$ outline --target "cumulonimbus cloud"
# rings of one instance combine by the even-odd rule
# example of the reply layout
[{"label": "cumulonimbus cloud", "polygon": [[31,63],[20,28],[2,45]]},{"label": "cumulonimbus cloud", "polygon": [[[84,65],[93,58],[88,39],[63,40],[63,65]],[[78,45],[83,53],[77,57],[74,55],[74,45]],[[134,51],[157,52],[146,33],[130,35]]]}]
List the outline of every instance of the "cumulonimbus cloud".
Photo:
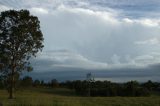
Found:
[{"label": "cumulonimbus cloud", "polygon": [[[68,0],[47,0],[46,2],[42,1],[34,0],[24,0],[18,3],[14,0],[10,4],[5,0],[0,0],[0,11],[12,9],[26,9],[30,10],[31,14],[38,16],[41,23],[41,28],[44,35],[45,41],[44,40],[45,46],[44,51],[41,55],[37,57],[35,67],[38,70],[51,70],[57,67],[73,67],[87,69],[109,69],[118,68],[139,67],[146,67],[155,64],[159,64],[160,60],[159,56],[152,53],[159,53],[159,41],[158,39],[160,31],[160,18],[155,16],[159,16],[158,10],[152,5],[158,6],[159,4],[156,0],[151,4],[143,0],[140,1],[136,0],[131,5],[128,0],[124,0],[120,3],[116,3],[111,0],[104,1],[101,3],[96,0]],[[149,11],[146,6],[151,5],[154,11]],[[132,8],[133,6],[137,7],[134,11]],[[132,7],[125,7],[129,5]],[[66,51],[62,51],[60,50],[68,50]],[[53,51],[51,53],[47,51]],[[138,8],[143,8],[142,10]],[[120,9],[116,8],[119,7]]]}]

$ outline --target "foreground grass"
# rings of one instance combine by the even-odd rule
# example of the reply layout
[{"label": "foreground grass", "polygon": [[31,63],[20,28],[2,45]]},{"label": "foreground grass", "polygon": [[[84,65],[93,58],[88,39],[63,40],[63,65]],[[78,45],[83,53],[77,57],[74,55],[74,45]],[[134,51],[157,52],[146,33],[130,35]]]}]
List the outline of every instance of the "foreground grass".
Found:
[{"label": "foreground grass", "polygon": [[70,90],[66,89],[56,89],[38,88],[31,88],[33,89],[21,90],[16,92],[16,99],[12,100],[10,100],[9,101],[7,92],[4,90],[0,90],[0,102],[5,106],[160,106],[160,98],[159,96],[143,97],[79,97],[74,94],[75,93]]}]

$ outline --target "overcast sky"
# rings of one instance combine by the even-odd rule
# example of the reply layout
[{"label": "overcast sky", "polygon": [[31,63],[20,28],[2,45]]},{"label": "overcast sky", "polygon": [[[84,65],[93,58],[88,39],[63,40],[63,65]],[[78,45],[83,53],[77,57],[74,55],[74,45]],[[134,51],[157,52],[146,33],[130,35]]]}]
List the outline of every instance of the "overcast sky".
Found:
[{"label": "overcast sky", "polygon": [[[41,29],[43,33],[44,37],[44,47],[43,52],[38,54],[37,58],[32,60],[34,68],[34,72],[48,73],[53,73],[54,76],[51,75],[50,78],[54,77],[60,80],[73,79],[79,79],[83,77],[85,78],[85,74],[88,72],[93,72],[96,78],[102,79],[106,79],[114,81],[138,80],[142,81],[152,79],[150,80],[160,81],[160,0],[42,0],[0,0],[0,11],[12,9],[27,9],[34,15],[38,16],[41,23]],[[45,74],[41,74],[41,78]],[[49,76],[45,76],[46,78]]]}]

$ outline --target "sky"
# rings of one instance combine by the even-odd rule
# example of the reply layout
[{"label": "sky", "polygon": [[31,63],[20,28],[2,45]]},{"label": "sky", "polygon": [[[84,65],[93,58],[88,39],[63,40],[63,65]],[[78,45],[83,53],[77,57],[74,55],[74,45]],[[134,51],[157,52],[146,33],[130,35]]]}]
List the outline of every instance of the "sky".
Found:
[{"label": "sky", "polygon": [[90,72],[94,75],[95,79],[102,80],[109,80],[117,82],[130,81],[128,80],[148,81],[146,80],[160,81],[160,12],[160,0],[42,0],[0,0],[0,11],[3,11],[13,9],[19,10],[21,9],[25,9],[29,10],[31,14],[36,16],[39,18],[42,32],[44,37],[44,48],[42,52],[37,54],[36,58],[31,59],[34,71],[29,74],[35,78],[40,78],[46,80],[55,78],[61,81],[68,80],[85,79],[88,72]]}]

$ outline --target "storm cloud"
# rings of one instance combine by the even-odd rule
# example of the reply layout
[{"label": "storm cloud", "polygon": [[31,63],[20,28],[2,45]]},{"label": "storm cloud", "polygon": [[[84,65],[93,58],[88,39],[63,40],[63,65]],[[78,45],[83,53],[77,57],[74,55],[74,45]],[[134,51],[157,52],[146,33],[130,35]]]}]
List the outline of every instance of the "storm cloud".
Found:
[{"label": "storm cloud", "polygon": [[37,58],[33,58],[31,61],[34,68],[34,72],[40,75],[42,79],[44,74],[40,73],[55,73],[49,75],[52,77],[58,78],[59,80],[64,79],[64,80],[71,79],[80,79],[85,78],[85,73],[90,72],[95,73],[95,76],[100,79],[107,78],[114,81],[121,79],[121,81],[136,79],[141,80],[150,80],[148,79],[159,81],[159,77],[160,71],[158,71],[160,63],[160,36],[159,38],[160,30],[160,2],[156,0],[136,0],[132,1],[126,0],[59,0],[48,0],[44,1],[32,0],[20,0],[22,1],[14,0],[0,0],[0,11],[12,9],[27,9],[34,15],[38,16],[41,23],[41,28],[44,35],[44,44],[45,46],[43,52],[38,54]]}]

